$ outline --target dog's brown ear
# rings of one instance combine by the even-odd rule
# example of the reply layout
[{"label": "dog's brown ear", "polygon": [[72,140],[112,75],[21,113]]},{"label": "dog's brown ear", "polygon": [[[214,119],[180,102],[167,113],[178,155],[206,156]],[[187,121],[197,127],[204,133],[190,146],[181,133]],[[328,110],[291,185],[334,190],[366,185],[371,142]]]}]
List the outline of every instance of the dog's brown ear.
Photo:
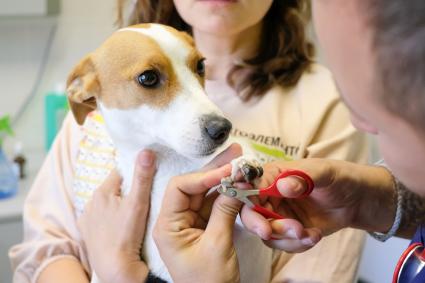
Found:
[{"label": "dog's brown ear", "polygon": [[100,92],[100,85],[95,67],[90,55],[88,55],[77,65],[76,65],[68,77],[67,84],[67,94],[71,110],[78,124],[82,125],[84,122],[87,115],[92,111],[96,109],[97,105],[96,100]]}]

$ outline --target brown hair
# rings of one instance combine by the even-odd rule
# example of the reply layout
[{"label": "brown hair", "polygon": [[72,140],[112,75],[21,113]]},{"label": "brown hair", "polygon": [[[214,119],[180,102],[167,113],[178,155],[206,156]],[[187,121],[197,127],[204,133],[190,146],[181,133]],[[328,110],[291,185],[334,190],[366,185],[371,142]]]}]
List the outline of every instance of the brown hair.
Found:
[{"label": "brown hair", "polygon": [[[314,47],[307,39],[305,25],[309,18],[309,6],[307,0],[274,0],[271,7],[265,16],[261,42],[258,54],[252,58],[245,60],[242,64],[234,65],[227,77],[229,83],[243,99],[247,100],[253,96],[260,96],[276,84],[289,88],[295,86],[304,72],[310,68],[314,54]],[[175,7],[172,0],[137,0],[135,7],[129,17],[128,25],[147,22],[154,22],[169,25],[175,28],[192,34],[191,27],[182,20]],[[127,0],[118,0],[118,12],[117,23],[121,28],[124,24],[124,10]]]},{"label": "brown hair", "polygon": [[372,28],[372,41],[377,68],[376,79],[376,92],[382,102],[388,110],[409,122],[420,127],[425,131],[425,7],[425,0],[368,0],[364,8],[367,15],[367,22]]}]

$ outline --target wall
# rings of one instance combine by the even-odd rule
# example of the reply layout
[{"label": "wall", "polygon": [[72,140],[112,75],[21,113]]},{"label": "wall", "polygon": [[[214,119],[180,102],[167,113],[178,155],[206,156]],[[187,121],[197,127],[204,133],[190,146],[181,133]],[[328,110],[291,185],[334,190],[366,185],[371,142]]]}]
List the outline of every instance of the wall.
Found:
[{"label": "wall", "polygon": [[56,20],[51,17],[9,17],[5,18],[0,16],[0,84],[1,88],[0,97],[0,115],[8,114],[15,116],[18,111],[27,99],[36,83],[40,78],[38,77],[39,71],[42,67],[43,57],[47,57],[47,51],[48,40],[53,31]]},{"label": "wall", "polygon": [[[42,150],[44,145],[44,123],[43,119],[44,111],[43,105],[45,93],[53,89],[57,83],[64,83],[68,74],[71,69],[84,55],[93,50],[103,42],[114,30],[113,24],[114,20],[114,0],[95,0],[89,1],[77,0],[69,1],[61,0],[61,13],[57,20],[57,30],[52,42],[51,51],[48,57],[45,71],[41,79],[39,87],[29,106],[15,125],[17,137],[24,141],[26,148],[30,150]],[[20,85],[25,86],[29,81],[24,80],[22,76],[17,76],[9,80],[9,85]],[[27,35],[34,44],[44,44],[36,34]],[[15,66],[20,69],[24,74],[28,66],[24,65]],[[40,63],[35,61],[30,64],[38,65]],[[5,67],[0,61],[0,69]],[[2,95],[12,95],[7,92]],[[0,101],[5,100],[2,96]],[[27,85],[27,90],[31,87]],[[45,36],[42,40],[46,40]],[[20,45],[15,47],[20,48]]]},{"label": "wall", "polygon": [[[33,87],[38,85],[35,95],[30,101],[22,116],[15,122],[14,127],[16,135],[15,139],[8,139],[5,145],[7,151],[11,151],[13,140],[17,139],[23,141],[30,168],[36,168],[40,166],[44,151],[44,110],[43,105],[45,93],[53,89],[56,83],[65,81],[69,71],[83,56],[95,48],[114,31],[114,0],[93,0],[89,1],[79,0],[61,0],[61,14],[57,17],[0,17],[0,115],[7,112],[13,115],[27,98]],[[10,283],[12,276],[7,255],[7,251],[11,245],[18,243],[22,237],[22,224],[18,216],[13,219],[0,219],[0,283]],[[40,79],[36,76],[41,65],[43,54],[46,54],[47,40],[52,30],[56,25],[56,31],[52,39],[50,52],[47,54],[45,70]],[[0,211],[5,210],[10,202],[18,203],[19,197],[9,200],[0,200]],[[20,195],[26,193],[28,186],[20,186]],[[36,170],[31,170],[29,178],[33,178]]]},{"label": "wall", "polygon": [[397,238],[392,238],[383,244],[369,236],[368,235],[359,269],[359,276],[367,282],[374,283],[391,282],[392,280],[393,271],[400,256],[409,244],[409,240]]}]

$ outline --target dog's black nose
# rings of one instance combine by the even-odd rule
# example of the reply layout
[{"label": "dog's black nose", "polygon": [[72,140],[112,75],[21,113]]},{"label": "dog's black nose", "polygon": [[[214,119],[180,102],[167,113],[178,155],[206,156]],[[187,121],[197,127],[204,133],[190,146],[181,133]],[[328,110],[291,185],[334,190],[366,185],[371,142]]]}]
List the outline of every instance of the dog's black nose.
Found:
[{"label": "dog's black nose", "polygon": [[209,116],[205,118],[204,123],[204,129],[207,135],[215,144],[220,145],[224,143],[227,139],[229,135],[232,125],[230,121],[223,117],[215,115],[207,115]]}]

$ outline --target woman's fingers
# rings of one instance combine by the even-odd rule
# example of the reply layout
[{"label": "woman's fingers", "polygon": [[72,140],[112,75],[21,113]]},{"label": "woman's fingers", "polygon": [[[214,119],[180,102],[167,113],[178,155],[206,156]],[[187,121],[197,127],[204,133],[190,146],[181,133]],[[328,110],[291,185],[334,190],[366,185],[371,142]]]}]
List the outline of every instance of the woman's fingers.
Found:
[{"label": "woman's fingers", "polygon": [[95,190],[99,192],[97,193],[111,194],[116,196],[120,196],[121,194],[121,188],[122,178],[116,169],[115,169],[111,171],[111,172],[104,182]]},{"label": "woman's fingers", "polygon": [[[87,204],[83,213],[78,221],[79,227],[93,268],[96,272],[100,279],[111,278],[115,276],[135,276],[137,271],[137,278],[142,271],[144,277],[148,267],[140,259],[140,247],[143,242],[149,208],[149,199],[153,177],[155,172],[153,152],[142,152],[138,156],[135,166],[132,188],[128,196],[120,197],[121,178],[116,171],[112,172],[105,182],[96,191],[91,201]],[[118,279],[111,281],[122,282]],[[131,268],[123,269],[122,266]]]},{"label": "woman's fingers", "polygon": [[156,171],[155,164],[155,156],[153,152],[148,150],[143,150],[145,151],[140,152],[136,160],[133,178],[132,185],[131,189],[129,193],[128,198],[132,201],[149,204],[151,190],[154,176]]}]

